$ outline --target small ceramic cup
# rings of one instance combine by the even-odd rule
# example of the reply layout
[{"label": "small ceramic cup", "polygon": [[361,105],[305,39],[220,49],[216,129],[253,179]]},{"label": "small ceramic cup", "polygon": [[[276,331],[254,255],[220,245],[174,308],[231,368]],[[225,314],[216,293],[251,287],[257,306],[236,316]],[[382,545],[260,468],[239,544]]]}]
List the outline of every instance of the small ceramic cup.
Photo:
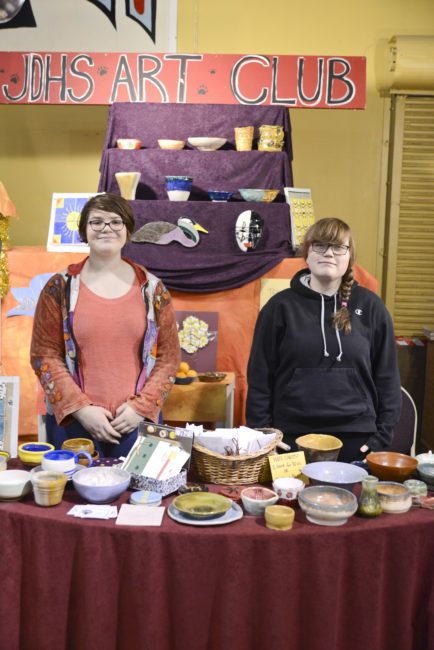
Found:
[{"label": "small ceramic cup", "polygon": [[273,488],[280,498],[289,500],[296,499],[299,493],[305,486],[303,481],[299,479],[291,477],[287,477],[283,478],[278,478],[273,481]]},{"label": "small ceramic cup", "polygon": [[45,506],[52,506],[56,505],[62,501],[64,490],[68,479],[64,472],[48,471],[43,470],[41,466],[32,469],[30,473],[35,501],[38,505]]},{"label": "small ceramic cup", "polygon": [[286,506],[278,505],[270,505],[265,510],[265,518],[266,526],[271,529],[282,531],[291,529],[293,525],[295,514],[294,509]]},{"label": "small ceramic cup", "polygon": [[41,465],[43,470],[64,473],[70,479],[77,469],[77,465],[79,462],[80,456],[85,456],[89,462],[89,466],[91,466],[93,461],[91,456],[88,452],[82,451],[75,453],[69,450],[54,450],[46,453],[42,458]]}]

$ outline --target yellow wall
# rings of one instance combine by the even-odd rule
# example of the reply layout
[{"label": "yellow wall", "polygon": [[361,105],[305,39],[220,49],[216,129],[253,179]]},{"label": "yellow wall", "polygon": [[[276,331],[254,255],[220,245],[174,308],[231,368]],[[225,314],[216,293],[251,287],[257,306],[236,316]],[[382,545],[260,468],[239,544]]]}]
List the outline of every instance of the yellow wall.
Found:
[{"label": "yellow wall", "polygon": [[[348,221],[353,228],[358,245],[358,262],[372,273],[379,276],[381,260],[378,252],[382,245],[377,235],[381,214],[381,169],[384,161],[383,126],[385,101],[375,88],[375,49],[379,41],[397,34],[427,35],[434,32],[434,3],[430,0],[336,0],[325,3],[315,0],[283,0],[272,2],[260,0],[178,0],[178,52],[348,55],[367,56],[367,105],[365,111],[297,109],[291,111],[293,133],[295,185],[312,189],[317,216],[338,216]],[[11,226],[12,243],[16,245],[44,245],[47,237],[51,192],[96,191],[98,180],[98,168],[107,120],[107,107],[0,106],[0,176],[16,205],[22,219]]]}]

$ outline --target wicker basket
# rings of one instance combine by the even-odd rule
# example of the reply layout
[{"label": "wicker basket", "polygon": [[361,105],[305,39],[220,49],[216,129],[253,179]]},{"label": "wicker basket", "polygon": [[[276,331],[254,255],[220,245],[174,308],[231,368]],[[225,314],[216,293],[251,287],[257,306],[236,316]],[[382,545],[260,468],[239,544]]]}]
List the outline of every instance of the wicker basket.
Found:
[{"label": "wicker basket", "polygon": [[209,450],[198,443],[193,443],[192,456],[193,467],[199,479],[205,482],[226,485],[262,483],[270,481],[271,477],[268,456],[275,451],[276,446],[282,439],[283,435],[281,431],[271,428],[257,429],[264,433],[275,433],[276,435],[273,441],[258,451],[247,455],[227,456]]}]

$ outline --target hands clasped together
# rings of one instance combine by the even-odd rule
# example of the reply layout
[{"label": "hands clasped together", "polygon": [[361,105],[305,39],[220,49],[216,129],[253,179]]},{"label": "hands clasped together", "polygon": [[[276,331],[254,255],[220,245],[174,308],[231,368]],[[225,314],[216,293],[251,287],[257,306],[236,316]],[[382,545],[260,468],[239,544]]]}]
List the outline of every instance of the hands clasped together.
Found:
[{"label": "hands clasped together", "polygon": [[128,434],[134,430],[143,419],[133,408],[126,403],[122,403],[117,409],[114,418],[110,411],[103,407],[93,405],[85,406],[74,413],[74,416],[85,429],[89,433],[98,441],[115,444],[119,444],[119,440],[122,435]]}]

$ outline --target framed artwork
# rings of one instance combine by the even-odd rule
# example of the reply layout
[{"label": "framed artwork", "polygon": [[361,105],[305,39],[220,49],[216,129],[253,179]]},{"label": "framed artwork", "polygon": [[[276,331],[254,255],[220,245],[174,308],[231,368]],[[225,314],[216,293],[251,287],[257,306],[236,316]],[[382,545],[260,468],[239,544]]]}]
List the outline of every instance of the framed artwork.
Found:
[{"label": "framed artwork", "polygon": [[217,342],[218,332],[218,312],[192,311],[175,311],[175,315],[177,323],[178,334],[181,350],[181,360],[187,362],[191,368],[199,372],[216,371]]},{"label": "framed artwork", "polygon": [[17,457],[18,435],[19,394],[19,376],[0,376],[0,450],[9,452],[11,457]]},{"label": "framed artwork", "polygon": [[53,252],[57,251],[70,252],[74,252],[78,251],[89,252],[88,246],[81,241],[78,230],[79,220],[81,211],[88,199],[96,195],[97,191],[92,193],[53,193],[52,198],[50,221],[47,245],[47,250]]}]

